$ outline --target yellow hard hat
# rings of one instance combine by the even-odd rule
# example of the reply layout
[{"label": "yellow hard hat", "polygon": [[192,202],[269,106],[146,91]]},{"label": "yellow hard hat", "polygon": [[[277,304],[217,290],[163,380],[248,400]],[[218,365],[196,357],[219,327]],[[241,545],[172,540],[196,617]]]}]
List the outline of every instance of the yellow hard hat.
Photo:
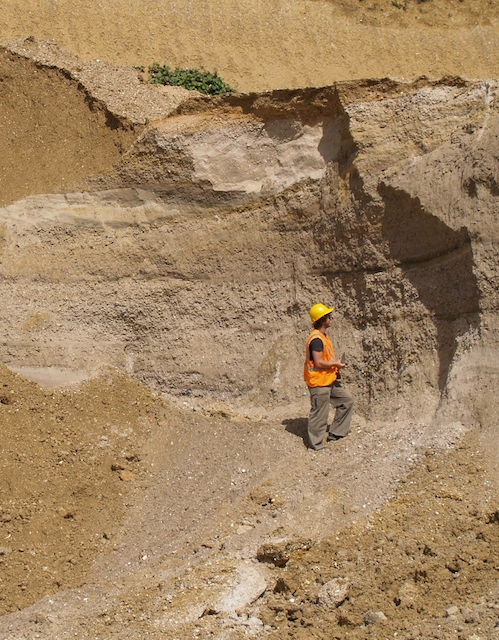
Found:
[{"label": "yellow hard hat", "polygon": [[313,324],[318,320],[324,316],[334,311],[334,308],[329,308],[323,304],[319,303],[311,307],[309,312],[311,320]]}]

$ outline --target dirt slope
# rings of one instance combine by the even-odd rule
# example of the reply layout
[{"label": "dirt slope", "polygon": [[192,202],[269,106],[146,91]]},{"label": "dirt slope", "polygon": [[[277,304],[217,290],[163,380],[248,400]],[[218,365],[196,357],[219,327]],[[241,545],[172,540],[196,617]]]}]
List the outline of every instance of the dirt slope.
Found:
[{"label": "dirt slope", "polygon": [[154,88],[141,82],[135,70],[110,65],[85,63],[50,43],[30,40],[0,49],[0,75],[3,89],[0,95],[0,136],[1,142],[0,171],[1,183],[0,204],[6,204],[35,193],[83,190],[89,177],[108,172],[140,133],[146,121],[166,116],[189,94],[181,88]]},{"label": "dirt slope", "polygon": [[389,0],[274,0],[270,2],[225,0],[168,0],[159,4],[153,0],[141,1],[105,0],[91,6],[81,0],[63,0],[58,2],[26,0],[21,5],[15,0],[5,0],[0,21],[0,40],[33,37],[44,40],[54,40],[86,61],[98,59],[122,65],[146,65],[156,62],[173,65],[202,67],[217,71],[232,85],[241,91],[261,91],[271,89],[329,85],[338,80],[390,77],[413,79],[420,76],[460,75],[469,78],[491,78],[499,76],[498,47],[498,12],[495,0],[403,0],[396,2]]},{"label": "dirt slope", "polygon": [[[2,612],[23,607],[48,593],[79,585],[86,574],[95,557],[111,539],[117,522],[124,516],[128,477],[123,469],[134,468],[148,423],[147,410],[151,402],[150,392],[132,381],[106,373],[75,393],[51,394],[2,367],[2,416],[2,489]],[[134,401],[126,402],[133,395]]]},{"label": "dirt slope", "polygon": [[[386,429],[379,423],[358,421],[353,434],[333,450],[315,454],[303,447],[304,420],[254,420],[235,415],[221,406],[194,411],[179,410],[111,369],[90,383],[64,391],[45,391],[2,369],[2,482],[9,499],[2,506],[2,611],[23,610],[0,618],[2,638],[182,638],[203,637],[342,638],[361,639],[396,634],[403,638],[493,638],[497,623],[498,509],[497,442],[495,425],[465,437],[446,429],[447,442],[429,439],[402,424]],[[417,461],[416,471],[405,478],[403,471]],[[420,444],[412,454],[408,436]],[[337,580],[345,592],[337,597]],[[394,493],[394,499],[384,508],[382,504]],[[454,452],[446,447],[460,441]],[[314,542],[321,530],[323,543]]]}]

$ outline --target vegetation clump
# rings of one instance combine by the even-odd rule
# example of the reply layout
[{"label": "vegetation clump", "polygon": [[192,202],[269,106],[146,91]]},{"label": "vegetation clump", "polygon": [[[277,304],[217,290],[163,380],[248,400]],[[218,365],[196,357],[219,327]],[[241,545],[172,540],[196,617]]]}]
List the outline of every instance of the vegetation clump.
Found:
[{"label": "vegetation clump", "polygon": [[210,72],[193,68],[184,68],[177,67],[172,71],[168,65],[161,66],[159,63],[155,63],[148,68],[149,83],[184,87],[189,90],[196,90],[208,95],[221,95],[236,92],[215,72]]}]

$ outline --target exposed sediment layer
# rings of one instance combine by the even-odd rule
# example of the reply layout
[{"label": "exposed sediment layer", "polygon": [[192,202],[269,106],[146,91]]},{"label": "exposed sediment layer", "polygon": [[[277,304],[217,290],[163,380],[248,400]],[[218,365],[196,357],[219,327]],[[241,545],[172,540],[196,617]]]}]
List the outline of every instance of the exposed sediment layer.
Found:
[{"label": "exposed sediment layer", "polygon": [[412,411],[436,411],[451,370],[471,347],[494,341],[496,298],[489,281],[496,277],[490,248],[496,233],[493,213],[497,196],[497,83],[450,79],[439,81],[341,83],[331,88],[187,101],[165,118],[146,125],[101,176],[86,176],[89,192],[32,197],[3,208],[2,276],[8,308],[2,359],[13,366],[89,370],[108,362],[166,391],[199,395],[212,394],[255,402],[289,402],[300,389],[301,344],[308,328],[304,311],[314,299],[334,300],[337,308],[335,338],[339,349],[347,349],[363,411],[382,410],[370,399],[383,397],[393,409],[402,403]]}]

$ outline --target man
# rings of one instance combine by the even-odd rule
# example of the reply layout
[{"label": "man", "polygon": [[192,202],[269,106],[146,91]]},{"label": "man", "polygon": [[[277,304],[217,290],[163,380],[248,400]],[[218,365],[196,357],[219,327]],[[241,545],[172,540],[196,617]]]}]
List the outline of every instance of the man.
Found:
[{"label": "man", "polygon": [[[326,448],[325,438],[327,433],[326,442],[340,439],[350,433],[350,424],[353,412],[354,400],[350,393],[343,389],[339,380],[341,376],[340,372],[346,365],[335,358],[333,346],[327,334],[328,329],[331,325],[331,314],[335,308],[329,308],[322,304],[316,304],[310,308],[310,317],[314,328],[308,338],[306,345],[306,353],[304,369],[304,378],[309,389],[311,402],[311,408],[308,420],[308,435],[310,447],[315,450],[320,450]],[[329,404],[336,408],[334,419],[328,430]]]}]

